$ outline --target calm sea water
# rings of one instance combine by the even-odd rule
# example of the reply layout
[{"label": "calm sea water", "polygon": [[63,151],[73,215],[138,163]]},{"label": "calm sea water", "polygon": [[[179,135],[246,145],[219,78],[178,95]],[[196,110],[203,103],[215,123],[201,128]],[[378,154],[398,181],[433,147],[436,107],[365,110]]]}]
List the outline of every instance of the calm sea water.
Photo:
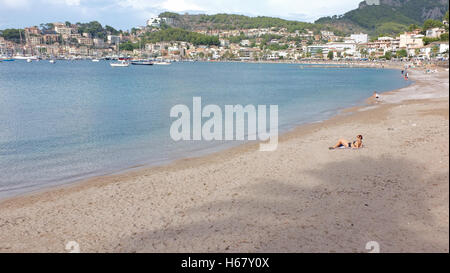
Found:
[{"label": "calm sea water", "polygon": [[300,69],[299,65],[287,64],[201,63],[175,63],[169,66],[131,66],[127,68],[110,68],[108,61],[96,63],[88,61],[59,61],[53,65],[46,61],[27,63],[22,61],[0,63],[0,198],[97,175],[112,173],[139,165],[162,164],[181,157],[196,156],[239,144],[235,142],[175,142],[170,138],[169,131],[172,120],[169,115],[171,107],[177,104],[185,104],[191,107],[193,96],[202,96],[202,104],[216,104],[222,107],[227,104],[257,105],[262,104],[275,104],[279,106],[280,131],[286,131],[299,124],[323,120],[335,114],[338,109],[360,104],[376,90],[380,92],[403,87],[407,84],[396,70],[324,68],[310,68]]}]

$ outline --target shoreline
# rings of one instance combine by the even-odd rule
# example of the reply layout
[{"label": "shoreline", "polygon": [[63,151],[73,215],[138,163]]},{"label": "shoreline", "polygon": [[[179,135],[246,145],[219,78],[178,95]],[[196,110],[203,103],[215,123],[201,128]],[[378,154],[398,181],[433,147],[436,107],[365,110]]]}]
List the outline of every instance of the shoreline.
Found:
[{"label": "shoreline", "polygon": [[[448,251],[448,180],[448,151],[441,149],[434,154],[408,141],[402,144],[407,151],[398,150],[393,155],[384,142],[394,145],[398,139],[371,139],[369,135],[401,134],[397,137],[409,138],[410,129],[425,127],[423,134],[429,131],[439,131],[440,139],[448,140],[448,132],[437,130],[443,121],[434,117],[444,117],[448,128],[448,96],[447,90],[440,90],[436,97],[411,96],[409,100],[397,101],[396,94],[403,94],[431,85],[431,81],[443,77],[448,90],[448,73],[422,76],[418,70],[413,70],[410,77],[415,83],[405,88],[382,93],[383,103],[354,107],[322,122],[302,125],[281,135],[279,151],[272,155],[256,153],[258,143],[245,144],[204,156],[177,160],[167,165],[127,171],[120,174],[97,177],[0,201],[0,252],[21,251],[51,251],[64,252],[64,242],[76,239],[86,252],[143,252],[190,251],[309,252],[364,252],[364,242],[352,238],[383,241],[382,251],[414,252],[421,250],[428,252]],[[436,178],[427,183],[435,196],[442,193],[431,209],[434,216],[423,218],[432,223],[428,226],[408,208],[407,203],[423,215],[422,208],[410,203],[420,195],[415,189],[425,190],[415,177],[425,174]],[[367,148],[360,151],[337,151],[330,154],[323,145],[330,144],[342,136],[350,137],[361,130],[368,133]],[[444,164],[444,173],[438,172],[434,165],[420,167],[421,155],[426,159],[434,156]],[[380,213],[386,211],[384,202],[391,204],[390,210],[397,216],[415,224],[414,229],[396,219]],[[407,117],[417,112],[426,114],[416,123],[408,121]],[[400,116],[408,110],[400,119],[390,117],[392,110]],[[424,168],[419,174],[409,165]],[[444,108],[435,115],[436,105]],[[75,223],[71,226],[64,223],[64,219]],[[368,214],[378,221],[366,220]],[[417,235],[425,231],[433,233],[429,235]],[[317,167],[328,166],[318,173]],[[367,202],[366,206],[359,207],[359,202]],[[345,213],[354,209],[355,216]],[[348,165],[358,167],[357,173]],[[433,218],[437,215],[442,215],[439,221]],[[299,215],[304,215],[306,221],[299,219]],[[183,181],[190,186],[183,188]],[[421,196],[421,204],[427,201]],[[428,142],[420,137],[417,141]],[[382,133],[379,124],[384,124]],[[394,245],[388,239],[395,240]]]},{"label": "shoreline", "polygon": [[[253,151],[257,149],[255,147],[259,146],[259,142],[255,143],[248,143],[240,144],[236,146],[226,147],[218,150],[214,149],[202,155],[177,158],[164,163],[144,164],[140,164],[124,168],[119,170],[99,171],[100,174],[95,174],[92,176],[76,178],[58,185],[53,185],[45,186],[42,188],[20,193],[13,194],[10,196],[0,197],[0,205],[4,202],[18,198],[36,195],[45,194],[49,192],[55,190],[67,189],[78,184],[90,183],[94,181],[112,178],[118,176],[134,173],[138,175],[140,171],[147,170],[157,169],[171,166],[188,160],[205,158],[209,156],[217,154],[219,155],[229,150],[249,150],[245,147],[252,147]],[[330,120],[340,117],[342,115],[355,114],[358,109],[372,105],[374,103],[371,97],[362,101],[359,101],[357,106],[339,108],[334,110],[336,113],[323,120],[308,122],[303,124],[295,125],[291,128],[284,131],[279,135],[279,141],[282,141],[283,136],[312,125],[319,125]],[[362,66],[348,67],[351,68],[361,68],[384,69],[400,70],[403,68],[398,64],[392,64],[389,66],[377,67],[378,63],[375,63],[370,66]],[[396,92],[402,89],[410,87],[416,83],[410,79],[412,83],[406,87],[387,91],[379,94],[387,94],[391,92]],[[260,63],[267,64],[288,64],[290,63],[276,62],[246,62],[258,64]],[[322,63],[306,63],[298,62],[297,64],[312,64],[323,65],[332,64],[328,62]]]}]

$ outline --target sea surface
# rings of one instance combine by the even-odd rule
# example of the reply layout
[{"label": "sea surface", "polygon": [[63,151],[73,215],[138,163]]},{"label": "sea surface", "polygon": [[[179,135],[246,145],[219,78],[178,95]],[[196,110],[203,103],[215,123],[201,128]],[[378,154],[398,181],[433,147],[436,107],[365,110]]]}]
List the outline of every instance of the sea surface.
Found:
[{"label": "sea surface", "polygon": [[0,62],[0,198],[25,193],[90,177],[123,171],[133,167],[165,164],[176,159],[203,155],[243,143],[234,141],[188,141],[174,142],[169,134],[171,124],[176,119],[170,118],[170,109],[177,104],[185,104],[192,110],[192,97],[201,97],[203,106],[207,104],[216,104],[224,109],[224,105],[279,105],[279,131],[285,132],[299,125],[324,120],[336,114],[340,109],[362,104],[374,91],[381,92],[404,87],[409,84],[402,79],[399,71],[368,68],[331,68],[312,67],[302,68],[295,64],[206,63],[196,62],[181,62],[166,66],[131,66],[127,68],[112,68],[106,60],[96,63],[89,61],[58,61],[54,64],[44,61],[28,63],[24,61]]}]

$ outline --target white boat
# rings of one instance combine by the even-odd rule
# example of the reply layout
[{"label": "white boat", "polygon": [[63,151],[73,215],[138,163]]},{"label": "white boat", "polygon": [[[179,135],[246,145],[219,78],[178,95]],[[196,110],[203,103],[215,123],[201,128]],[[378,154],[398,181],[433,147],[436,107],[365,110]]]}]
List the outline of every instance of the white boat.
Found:
[{"label": "white boat", "polygon": [[162,61],[160,62],[156,62],[153,64],[158,65],[169,65],[172,63],[168,62]]},{"label": "white boat", "polygon": [[27,59],[27,63],[31,63],[32,61],[32,59]]},{"label": "white boat", "polygon": [[48,62],[54,64],[56,62],[54,61],[56,60],[52,59]]},{"label": "white boat", "polygon": [[13,58],[17,60],[26,60],[30,58],[22,55],[15,55]]},{"label": "white boat", "polygon": [[120,62],[114,63],[110,63],[110,66],[113,67],[128,67],[130,64],[128,62],[122,61]]},{"label": "white boat", "polygon": [[153,62],[145,60],[139,60],[137,61],[132,61],[131,64],[134,65],[153,65]]},{"label": "white boat", "polygon": [[97,59],[92,59],[92,62],[99,62],[101,60]]}]

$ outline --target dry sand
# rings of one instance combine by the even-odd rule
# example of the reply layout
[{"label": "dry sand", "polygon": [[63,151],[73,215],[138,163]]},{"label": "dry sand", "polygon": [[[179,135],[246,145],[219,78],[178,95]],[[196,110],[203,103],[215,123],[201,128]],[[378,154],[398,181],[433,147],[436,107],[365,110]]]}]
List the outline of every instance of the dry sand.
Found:
[{"label": "dry sand", "polygon": [[[278,150],[271,153],[258,152],[256,145],[246,145],[204,157],[178,161],[168,166],[132,171],[123,174],[92,179],[69,186],[6,200],[0,202],[0,252],[65,252],[65,245],[69,240],[78,242],[82,252],[366,252],[365,246],[368,241],[378,241],[382,252],[449,252],[449,127],[448,72],[426,75],[421,71],[411,71],[410,76],[417,84],[401,90],[382,95],[382,102],[348,112],[325,122],[300,127],[282,137]],[[353,140],[358,133],[365,136],[365,148],[360,150],[328,150],[341,136]]]}]

